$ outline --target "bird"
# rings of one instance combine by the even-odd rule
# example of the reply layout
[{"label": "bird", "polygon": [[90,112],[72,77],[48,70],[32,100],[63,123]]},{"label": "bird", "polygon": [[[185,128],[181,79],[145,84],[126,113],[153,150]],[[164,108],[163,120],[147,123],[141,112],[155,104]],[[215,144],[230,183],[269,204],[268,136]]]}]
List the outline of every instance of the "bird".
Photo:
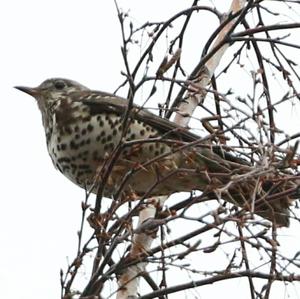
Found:
[{"label": "bird", "polygon": [[277,184],[281,177],[279,173],[256,172],[253,164],[226,150],[220,145],[213,144],[209,138],[202,138],[189,130],[157,115],[144,108],[114,94],[90,89],[75,81],[61,78],[53,78],[46,80],[37,87],[16,86],[17,89],[35,98],[42,116],[42,121],[45,131],[48,152],[55,167],[76,185],[96,193],[101,186],[104,195],[108,197],[125,196],[135,198],[169,195],[178,192],[200,190],[211,199],[224,200],[249,212],[257,214],[279,226],[289,226],[289,209],[292,199],[289,195],[276,196],[291,187],[291,183]]}]

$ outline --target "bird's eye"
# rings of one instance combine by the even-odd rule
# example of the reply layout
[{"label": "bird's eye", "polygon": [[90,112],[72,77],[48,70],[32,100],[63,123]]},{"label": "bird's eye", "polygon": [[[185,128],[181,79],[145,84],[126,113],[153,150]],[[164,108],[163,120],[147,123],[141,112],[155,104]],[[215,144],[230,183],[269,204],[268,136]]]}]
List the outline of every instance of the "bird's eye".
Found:
[{"label": "bird's eye", "polygon": [[62,81],[57,81],[54,83],[54,87],[58,90],[61,90],[65,88],[65,83]]}]

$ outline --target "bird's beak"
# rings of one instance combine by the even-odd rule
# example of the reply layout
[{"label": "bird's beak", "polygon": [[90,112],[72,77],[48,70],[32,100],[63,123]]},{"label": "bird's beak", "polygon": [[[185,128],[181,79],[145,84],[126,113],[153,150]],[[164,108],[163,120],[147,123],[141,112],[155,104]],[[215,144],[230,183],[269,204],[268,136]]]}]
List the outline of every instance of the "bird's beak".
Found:
[{"label": "bird's beak", "polygon": [[38,88],[33,88],[22,86],[15,86],[15,88],[30,95],[34,97],[38,96],[40,93]]}]

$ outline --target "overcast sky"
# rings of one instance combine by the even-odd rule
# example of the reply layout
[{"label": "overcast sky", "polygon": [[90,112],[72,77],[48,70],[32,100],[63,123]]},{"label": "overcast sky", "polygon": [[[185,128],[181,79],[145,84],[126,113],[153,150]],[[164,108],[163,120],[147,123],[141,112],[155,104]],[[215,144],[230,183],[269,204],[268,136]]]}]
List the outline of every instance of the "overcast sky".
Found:
[{"label": "overcast sky", "polygon": [[[109,91],[114,91],[121,81],[120,71],[124,69],[120,49],[120,29],[113,0],[59,0],[10,0],[2,3],[0,13],[1,43],[0,51],[1,81],[0,88],[2,105],[0,110],[1,150],[1,192],[0,227],[1,248],[0,263],[0,297],[7,299],[47,299],[60,298],[59,271],[61,267],[66,268],[68,255],[73,257],[76,251],[77,233],[81,214],[80,203],[84,196],[84,191],[75,186],[55,170],[47,153],[40,113],[34,100],[28,96],[12,88],[16,85],[36,86],[48,77],[64,77],[74,79],[91,88]],[[135,23],[142,24],[149,19],[159,21],[171,16],[192,2],[183,0],[161,1],[124,0],[119,2],[121,7],[129,9]],[[290,241],[289,246],[299,246],[299,242],[291,230],[282,230]],[[225,11],[230,1],[221,1],[219,9]],[[300,289],[295,286],[295,293],[300,299]],[[274,299],[283,299],[281,292],[277,297],[274,293]],[[216,292],[222,290],[219,286]]]}]

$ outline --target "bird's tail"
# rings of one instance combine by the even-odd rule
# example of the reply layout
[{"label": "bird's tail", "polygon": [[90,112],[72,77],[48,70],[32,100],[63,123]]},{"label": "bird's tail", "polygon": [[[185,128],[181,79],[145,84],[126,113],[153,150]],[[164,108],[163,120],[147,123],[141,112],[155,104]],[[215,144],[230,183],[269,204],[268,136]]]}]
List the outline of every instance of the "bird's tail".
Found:
[{"label": "bird's tail", "polygon": [[200,185],[197,189],[204,191],[212,198],[222,199],[231,203],[251,213],[257,214],[273,222],[278,226],[289,226],[289,207],[293,199],[297,196],[298,190],[296,183],[288,179],[287,175],[280,174],[280,172],[275,166],[252,164],[242,159],[233,156],[225,152],[217,152],[207,148],[202,148],[188,153],[183,166],[189,169],[193,168],[196,171],[192,174],[200,178]]}]

